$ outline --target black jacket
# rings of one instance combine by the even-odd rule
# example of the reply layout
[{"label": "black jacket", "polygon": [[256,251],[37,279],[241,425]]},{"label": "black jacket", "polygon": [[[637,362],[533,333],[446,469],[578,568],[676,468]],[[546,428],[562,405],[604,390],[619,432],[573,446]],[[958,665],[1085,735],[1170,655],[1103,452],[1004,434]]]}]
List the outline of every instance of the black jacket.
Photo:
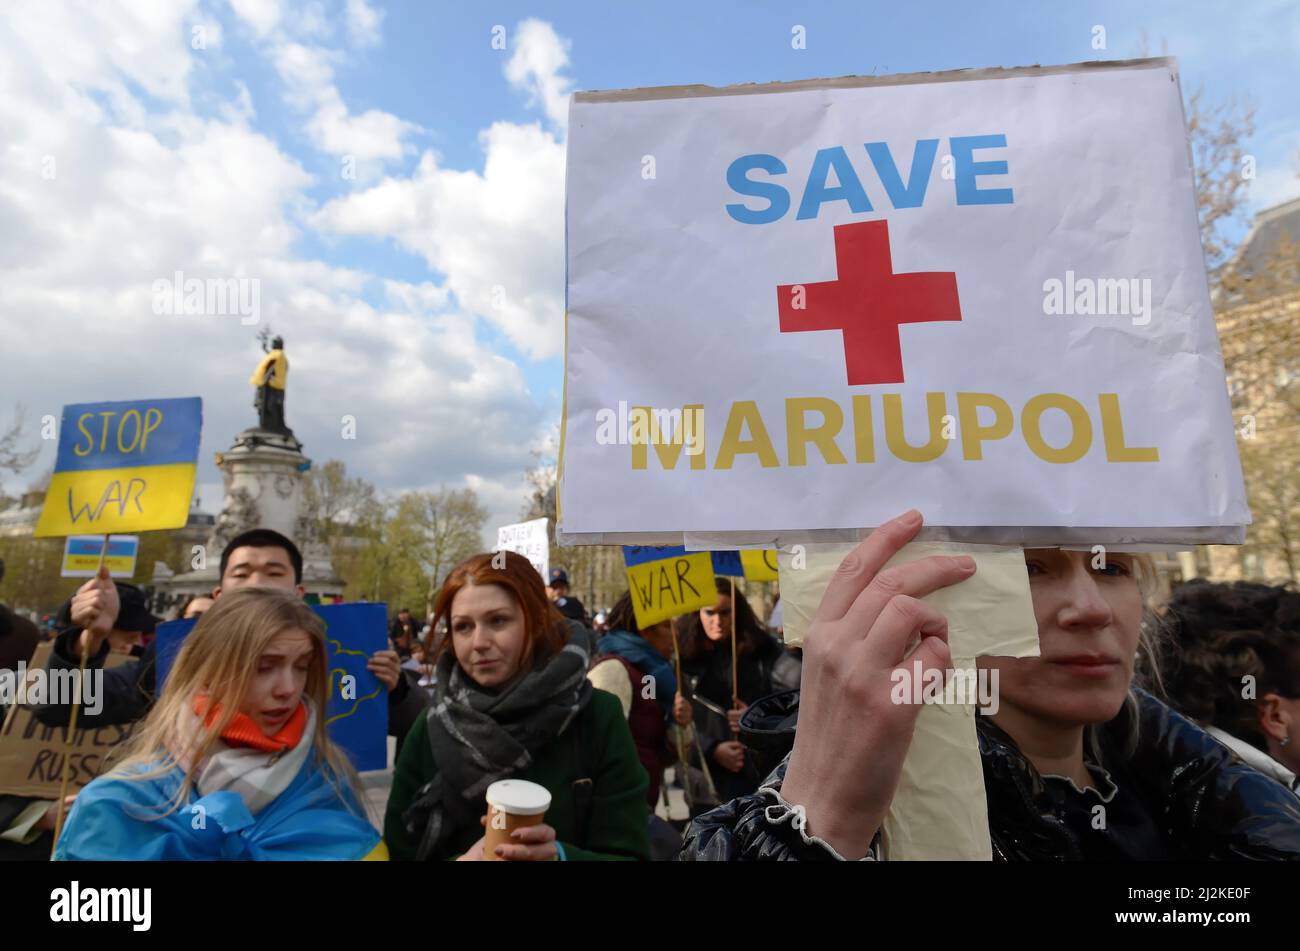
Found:
[{"label": "black jacket", "polygon": [[[713,752],[720,743],[734,739],[726,714],[732,706],[731,650],[729,641],[722,641],[711,650],[683,662],[684,693],[692,702],[695,729],[700,741],[698,750],[693,744],[688,755],[692,766],[700,767],[699,748],[703,751],[704,758],[719,795],[724,800],[754,792],[763,774],[748,755],[743,770],[734,774],[719,765],[713,758]],[[737,663],[737,689],[741,702],[753,704],[773,692],[789,685],[788,680],[793,675],[797,686],[798,667],[779,641],[764,632],[754,649],[739,655]]]},{"label": "black jacket", "polygon": [[566,596],[559,599],[555,602],[556,608],[562,615],[570,620],[575,621],[585,626],[588,622],[586,608],[577,597]]},{"label": "black jacket", "polygon": [[[410,646],[403,647],[400,640],[404,635],[404,628],[399,618],[394,618],[390,626],[389,636],[393,643],[394,648],[402,659],[411,657]],[[411,635],[411,645],[419,641],[423,626],[413,616],[410,621]]]},{"label": "black jacket", "polygon": [[[82,709],[77,720],[87,726],[105,726],[136,721],[147,715],[154,702],[156,694],[156,641],[152,641],[144,650],[140,658],[103,671],[102,710],[93,716]],[[403,671],[397,687],[389,693],[389,734],[397,738],[399,747],[412,726],[430,702],[430,697],[408,671]],[[79,660],[70,653],[71,642],[80,636],[80,629],[72,629],[62,632],[55,641],[47,667],[50,671],[78,669]],[[31,705],[35,717],[47,726],[66,726],[70,715],[70,704]],[[87,669],[102,668],[110,650],[106,641],[98,653],[87,661]]]},{"label": "black jacket", "polygon": [[[1130,756],[1123,751],[1130,724],[1127,709],[1100,729],[1102,762],[1117,788],[1107,807],[1105,829],[1094,829],[1090,819],[1097,794],[1074,790],[1064,780],[1042,778],[1009,738],[986,717],[977,718],[994,858],[1003,860],[1158,859],[1300,859],[1300,803],[1284,786],[1241,762],[1203,730],[1150,695],[1137,690],[1138,740]],[[828,860],[833,856],[816,844],[807,844],[789,822],[776,826],[765,821],[764,808],[775,803],[771,797],[758,792],[729,802],[691,822],[678,860]],[[784,757],[764,785],[781,786],[792,744],[797,695],[787,693],[768,698],[751,707],[742,721],[742,740],[770,758]]]}]

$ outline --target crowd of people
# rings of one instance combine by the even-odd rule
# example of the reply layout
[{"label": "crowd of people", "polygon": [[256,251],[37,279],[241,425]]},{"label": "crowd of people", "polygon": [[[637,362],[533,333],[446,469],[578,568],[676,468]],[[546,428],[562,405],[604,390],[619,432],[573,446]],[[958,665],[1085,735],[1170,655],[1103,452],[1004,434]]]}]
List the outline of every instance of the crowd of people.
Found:
[{"label": "crowd of people", "polygon": [[[451,570],[425,619],[403,607],[390,622],[389,645],[366,664],[386,689],[396,755],[381,829],[368,819],[358,775],[325,726],[330,679],[323,622],[303,599],[301,554],[290,538],[263,528],[240,534],[222,552],[216,589],[183,605],[179,616],[198,618],[160,689],[154,618],[141,591],[101,573],[78,589],[58,618],[47,669],[102,673],[102,702],[93,712],[62,696],[32,706],[33,716],[49,726],[135,724],[113,767],[65,802],[0,795],[0,857],[12,859],[362,859],[483,861],[879,859],[882,824],[895,795],[920,708],[891,698],[891,671],[919,661],[925,670],[951,668],[946,618],[922,599],[975,573],[972,558],[939,556],[883,567],[922,527],[915,511],[878,528],[845,558],[825,592],[800,650],[782,643],[779,618],[761,621],[743,592],[721,578],[712,601],[697,611],[641,628],[629,593],[591,619],[558,567],[544,579],[520,554],[485,552]],[[1004,860],[1300,858],[1300,646],[1300,592],[1284,586],[1188,582],[1157,610],[1150,605],[1155,568],[1145,556],[1111,553],[1099,569],[1090,552],[1043,549],[1024,552],[1041,656],[978,659],[1000,675],[997,712],[976,718],[993,856]],[[487,789],[506,779],[528,780],[550,793],[543,820],[489,842]],[[0,661],[9,669],[30,658],[41,632],[0,607]],[[670,788],[680,790],[688,817],[666,808]]]}]

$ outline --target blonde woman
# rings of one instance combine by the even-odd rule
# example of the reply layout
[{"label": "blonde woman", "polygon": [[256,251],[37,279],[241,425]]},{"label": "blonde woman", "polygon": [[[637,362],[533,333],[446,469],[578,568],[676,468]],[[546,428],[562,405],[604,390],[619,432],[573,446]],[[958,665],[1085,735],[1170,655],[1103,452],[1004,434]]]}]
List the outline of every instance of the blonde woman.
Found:
[{"label": "blonde woman", "polygon": [[54,855],[63,860],[282,860],[387,858],[382,840],[363,815],[352,765],[327,736],[324,715],[329,687],[324,623],[293,591],[250,586],[227,592],[205,613],[180,650],[161,697],[132,738],[121,764],[80,792]]},{"label": "blonde woman", "polygon": [[[1086,551],[1028,549],[1024,556],[1042,656],[980,658],[979,666],[998,670],[998,711],[977,721],[994,858],[1005,860],[1117,860],[1300,859],[1300,811],[1292,794],[1271,779],[1240,763],[1204,731],[1134,685],[1135,663],[1153,656],[1142,625],[1151,565],[1143,556],[1109,553],[1101,565]],[[893,670],[918,660],[926,671],[951,667],[946,618],[919,598],[970,577],[976,569],[972,558],[933,557],[885,569],[888,559],[918,534],[923,518],[914,510],[880,527],[844,559],[824,594],[806,637],[797,727],[791,752],[759,789],[696,819],[688,831],[679,860],[798,860],[875,858],[878,832],[897,788],[919,707],[892,702]],[[766,727],[766,699],[748,710],[741,729]],[[791,699],[772,704],[778,721],[789,718]]]}]

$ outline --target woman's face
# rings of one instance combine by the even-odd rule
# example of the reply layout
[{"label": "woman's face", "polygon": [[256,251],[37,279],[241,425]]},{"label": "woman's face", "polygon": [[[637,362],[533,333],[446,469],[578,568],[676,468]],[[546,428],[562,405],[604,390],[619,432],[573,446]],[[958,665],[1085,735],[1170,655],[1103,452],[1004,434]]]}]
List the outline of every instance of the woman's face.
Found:
[{"label": "woman's face", "polygon": [[732,605],[730,596],[726,594],[719,594],[717,600],[713,606],[700,609],[700,619],[707,638],[715,642],[731,637]]},{"label": "woman's face", "polygon": [[1038,631],[1041,656],[1031,658],[981,657],[979,667],[999,670],[999,704],[1031,717],[1070,726],[1104,722],[1117,715],[1130,685],[1138,642],[1143,605],[1137,582],[1134,555],[1107,553],[1101,568],[1101,556],[1091,552],[1033,549],[1024,551]]},{"label": "woman's face", "polygon": [[239,709],[253,720],[266,736],[272,736],[283,728],[302,700],[307,681],[309,668],[315,652],[314,640],[307,632],[299,628],[290,628],[277,634],[259,657],[255,675]]},{"label": "woman's face", "polygon": [[450,627],[453,647],[457,661],[468,676],[482,687],[498,687],[511,681],[520,670],[526,642],[526,632],[523,614],[513,596],[507,589],[495,584],[479,585],[467,584],[454,596],[450,611]]}]

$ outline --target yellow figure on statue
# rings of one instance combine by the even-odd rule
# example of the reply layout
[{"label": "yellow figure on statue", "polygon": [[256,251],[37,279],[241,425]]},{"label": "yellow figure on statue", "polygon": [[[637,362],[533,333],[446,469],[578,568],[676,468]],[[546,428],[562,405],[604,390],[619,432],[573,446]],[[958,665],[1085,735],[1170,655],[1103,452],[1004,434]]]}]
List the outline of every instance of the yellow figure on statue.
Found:
[{"label": "yellow figure on statue", "polygon": [[285,421],[285,393],[287,381],[288,361],[283,349],[283,338],[276,336],[271,343],[271,350],[263,357],[250,380],[257,389],[254,405],[259,414],[259,428],[271,432],[292,435]]}]

